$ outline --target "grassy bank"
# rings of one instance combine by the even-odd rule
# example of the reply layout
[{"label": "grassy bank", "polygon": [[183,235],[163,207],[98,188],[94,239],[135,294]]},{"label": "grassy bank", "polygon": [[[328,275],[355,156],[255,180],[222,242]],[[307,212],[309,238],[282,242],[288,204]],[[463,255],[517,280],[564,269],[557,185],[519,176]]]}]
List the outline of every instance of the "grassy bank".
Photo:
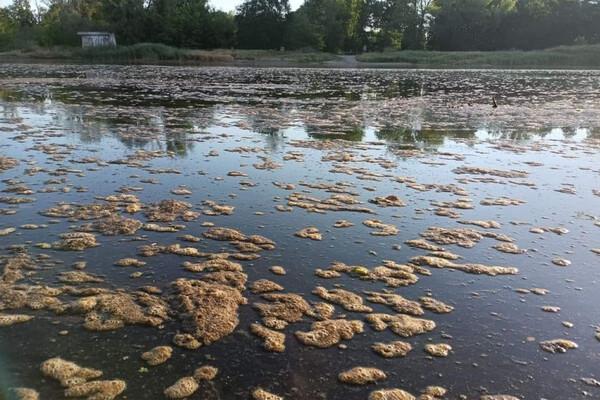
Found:
[{"label": "grassy bank", "polygon": [[384,67],[407,68],[415,67],[446,68],[591,68],[600,69],[600,45],[565,46],[544,50],[528,51],[460,52],[417,51],[400,51],[367,53],[357,56],[340,57],[333,54],[311,51],[237,50],[230,49],[208,50],[181,49],[160,44],[142,43],[136,45],[107,48],[84,49],[71,47],[47,48],[33,48],[0,53],[0,59],[7,61],[56,61],[90,63],[143,64],[183,64],[200,65],[207,64],[230,65],[285,66],[371,67]]},{"label": "grassy bank", "polygon": [[423,51],[404,51],[373,53],[366,53],[356,57],[362,63],[385,63],[404,64],[417,67],[478,68],[573,68],[577,67],[600,68],[600,45],[583,45],[579,46],[565,46],[542,50],[531,51],[455,52]]},{"label": "grassy bank", "polygon": [[86,49],[67,47],[43,48],[33,48],[0,53],[0,57],[7,59],[54,60],[69,60],[82,62],[103,63],[131,63],[135,64],[152,63],[187,63],[191,64],[218,63],[223,64],[239,62],[251,63],[255,61],[259,62],[306,63],[319,63],[334,60],[338,57],[329,53],[315,52],[260,50],[231,50],[227,49],[207,50],[182,49],[154,43],[141,43],[136,45],[126,46],[119,46],[115,48],[100,48]]}]

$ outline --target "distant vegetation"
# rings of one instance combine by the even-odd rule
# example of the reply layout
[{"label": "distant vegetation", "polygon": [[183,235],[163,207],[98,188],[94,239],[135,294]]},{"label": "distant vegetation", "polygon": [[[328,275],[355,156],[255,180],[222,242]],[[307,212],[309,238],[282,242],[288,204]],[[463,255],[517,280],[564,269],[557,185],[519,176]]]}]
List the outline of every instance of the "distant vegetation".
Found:
[{"label": "distant vegetation", "polygon": [[552,68],[565,67],[600,67],[600,45],[563,46],[544,50],[522,51],[501,51],[485,52],[481,51],[459,52],[425,51],[398,51],[367,53],[356,57],[359,61],[367,63],[387,63],[406,64],[410,66],[433,67],[450,67],[461,68],[490,67],[513,68],[542,67]]},{"label": "distant vegetation", "polygon": [[[203,49],[235,48],[278,50],[283,47],[289,50],[310,49],[314,52],[341,53],[361,53],[365,48],[369,51],[427,50],[450,51],[532,50],[569,45],[600,44],[600,1],[596,0],[306,0],[296,11],[291,11],[288,0],[246,0],[232,14],[213,9],[206,0],[47,0],[32,2],[28,0],[13,0],[13,4],[0,9],[0,50],[79,46],[78,31],[114,31],[120,45],[130,46],[109,55],[119,58],[140,58],[140,54],[158,58],[179,59],[194,55],[187,51],[180,53],[170,48]],[[402,61],[411,57],[418,63],[421,53],[386,53],[382,55],[366,56],[362,59],[389,60],[390,56]],[[427,56],[436,62],[445,56],[440,54]],[[162,47],[138,43],[156,43],[171,47]],[[32,8],[31,4],[45,4],[39,8]],[[486,57],[476,56],[477,61]]]}]

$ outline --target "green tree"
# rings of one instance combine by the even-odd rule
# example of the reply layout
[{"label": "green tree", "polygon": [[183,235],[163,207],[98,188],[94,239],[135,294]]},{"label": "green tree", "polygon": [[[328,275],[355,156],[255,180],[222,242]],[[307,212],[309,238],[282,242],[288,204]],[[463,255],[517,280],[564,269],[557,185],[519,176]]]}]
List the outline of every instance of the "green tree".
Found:
[{"label": "green tree", "polygon": [[284,35],[286,28],[286,24],[287,16],[290,11],[288,0],[248,0],[238,7],[238,11],[236,17],[236,21],[238,29],[238,43],[241,48],[268,49],[277,49],[284,44]]}]

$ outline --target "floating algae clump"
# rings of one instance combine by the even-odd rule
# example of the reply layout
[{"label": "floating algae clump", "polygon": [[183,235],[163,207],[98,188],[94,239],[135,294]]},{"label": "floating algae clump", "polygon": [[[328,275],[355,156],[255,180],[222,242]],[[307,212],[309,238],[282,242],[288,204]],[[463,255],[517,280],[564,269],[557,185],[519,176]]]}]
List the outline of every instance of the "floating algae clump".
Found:
[{"label": "floating algae clump", "polygon": [[4,156],[0,156],[0,172],[4,172],[5,171],[13,168],[19,164],[18,160],[17,160],[13,158]]},{"label": "floating algae clump", "polygon": [[268,328],[262,325],[257,323],[253,323],[250,327],[251,332],[265,341],[263,345],[266,350],[276,352],[283,352],[285,349],[285,334]]},{"label": "floating algae clump", "polygon": [[377,205],[381,207],[403,207],[406,205],[404,201],[394,195],[390,195],[386,196],[376,197],[372,199],[368,201],[370,202]]},{"label": "floating algae clump", "polygon": [[403,390],[399,389],[383,389],[371,392],[367,400],[416,400],[416,398],[411,394]]},{"label": "floating algae clump", "polygon": [[539,344],[542,350],[552,353],[564,353],[569,350],[576,349],[578,348],[578,344],[570,340],[564,339],[554,339],[540,342]]},{"label": "floating algae clump", "polygon": [[180,317],[183,321],[184,330],[206,345],[216,341],[232,333],[239,323],[238,316],[238,307],[242,304],[246,304],[246,300],[237,289],[225,285],[205,282],[196,280],[178,279],[173,284],[176,293],[176,302]]},{"label": "floating algae clump", "polygon": [[435,322],[431,320],[417,318],[401,314],[394,315],[379,313],[374,314],[369,314],[366,319],[376,331],[382,331],[388,328],[393,332],[400,336],[409,337],[432,331],[436,326]]},{"label": "floating algae clump", "polygon": [[373,312],[372,308],[363,304],[363,298],[355,293],[342,289],[336,289],[328,290],[324,287],[318,286],[313,290],[313,294],[318,296],[325,300],[341,305],[345,309],[349,311],[360,312]]},{"label": "floating algae clump", "polygon": [[284,398],[280,396],[268,392],[261,388],[256,388],[251,394],[253,399],[256,400],[283,400]]},{"label": "floating algae clump", "polygon": [[146,263],[146,262],[133,258],[124,258],[117,260],[114,265],[125,267],[133,266],[134,267],[141,267],[147,264]]},{"label": "floating algae clump", "polygon": [[185,377],[181,378],[171,386],[164,390],[164,395],[169,399],[182,399],[190,396],[198,390],[199,386],[194,377]]},{"label": "floating algae clump", "polygon": [[454,229],[437,227],[430,227],[420,235],[421,236],[435,243],[442,245],[456,244],[462,247],[469,248],[473,247],[478,242],[482,239],[482,235],[478,232],[474,230],[466,228],[458,228]]},{"label": "floating algae clump", "polygon": [[85,397],[89,400],[113,400],[125,390],[127,386],[125,381],[121,380],[105,380],[101,381],[95,381],[87,382],[73,386],[72,386],[64,391],[65,397]]},{"label": "floating algae clump", "polygon": [[95,247],[99,245],[96,240],[96,238],[93,234],[89,233],[81,232],[71,232],[59,235],[62,240],[53,243],[53,247],[56,249],[70,251],[80,251],[84,250],[88,248]]},{"label": "floating algae clump", "polygon": [[356,320],[350,320],[338,319],[336,320],[327,320],[314,322],[311,326],[311,330],[307,332],[297,331],[295,334],[299,341],[306,345],[322,348],[327,348],[339,343],[343,340],[349,340],[353,338],[355,334],[364,332],[363,322]]},{"label": "floating algae clump", "polygon": [[57,358],[52,358],[43,362],[41,366],[41,372],[46,376],[58,380],[64,388],[84,383],[89,380],[102,376],[102,371],[82,367],[72,362],[56,357]]},{"label": "floating algae clump", "polygon": [[169,310],[168,306],[160,297],[139,291],[132,293],[119,292],[103,294],[86,298],[86,303],[84,309],[78,310],[77,307],[83,305],[80,303],[74,303],[75,309],[72,311],[82,311],[87,313],[84,323],[84,328],[94,331],[102,331],[118,329],[128,325],[147,325],[156,327],[162,324],[168,317]]},{"label": "floating algae clump", "polygon": [[300,230],[296,232],[295,233],[294,235],[301,238],[307,238],[313,240],[318,241],[322,240],[322,235],[317,227],[308,227]]},{"label": "floating algae clump", "polygon": [[149,205],[146,210],[146,216],[150,222],[172,222],[179,218],[184,221],[190,221],[194,220],[199,216],[198,212],[191,211],[192,205],[186,202],[171,199],[169,200],[164,200],[154,204]]},{"label": "floating algae clump", "polygon": [[378,236],[391,236],[398,235],[399,231],[396,226],[390,224],[386,224],[379,220],[371,219],[373,220],[367,220],[363,221],[363,225],[375,229],[375,231],[371,232],[371,235]]},{"label": "floating algae clump", "polygon": [[179,333],[174,336],[173,340],[173,344],[179,347],[185,348],[191,350],[197,349],[203,345],[192,335],[185,333]]},{"label": "floating algae clump", "polygon": [[39,400],[39,394],[36,390],[28,388],[18,387],[20,388],[12,388],[10,391],[13,396],[15,400]]},{"label": "floating algae clump", "polygon": [[237,230],[229,228],[217,227],[211,227],[207,231],[203,233],[203,236],[210,239],[222,241],[244,241],[248,238],[241,232]]},{"label": "floating algae clump", "polygon": [[253,282],[249,289],[255,294],[259,294],[276,291],[280,291],[284,289],[283,287],[275,282],[265,279],[260,279]]},{"label": "floating algae clump", "polygon": [[95,231],[107,236],[122,235],[132,235],[143,226],[142,222],[137,220],[123,217],[116,215],[112,215],[110,216],[99,220],[90,225],[90,230]]},{"label": "floating algae clump", "polygon": [[367,298],[368,301],[379,304],[384,304],[390,307],[396,312],[418,316],[425,314],[421,306],[418,302],[407,299],[397,294],[382,293],[374,292],[367,292],[368,297]]},{"label": "floating algae clump", "polygon": [[34,318],[33,316],[21,314],[15,314],[11,315],[5,314],[0,314],[0,327],[5,327],[10,326],[15,324],[27,322]]},{"label": "floating algae clump", "polygon": [[426,296],[422,296],[419,300],[424,308],[430,311],[437,313],[449,313],[453,311],[454,307],[436,299],[432,297]]},{"label": "floating algae clump", "polygon": [[199,382],[202,381],[210,381],[214,379],[218,373],[218,369],[217,368],[212,366],[207,365],[198,368],[194,371],[194,375],[193,376],[195,380]]},{"label": "floating algae clump", "polygon": [[436,357],[447,357],[452,349],[453,348],[449,345],[444,343],[439,343],[441,344],[426,344],[425,347],[425,351],[429,354]]},{"label": "floating algae clump", "polygon": [[374,343],[371,347],[376,353],[383,357],[388,358],[405,357],[412,349],[411,344],[406,342],[400,341],[393,341],[389,343],[384,343],[380,342]]},{"label": "floating algae clump", "polygon": [[173,349],[169,346],[158,346],[146,352],[141,355],[141,358],[146,361],[149,365],[154,366],[162,364],[168,360],[172,355]]},{"label": "floating algae clump", "polygon": [[365,385],[371,383],[375,383],[387,379],[386,373],[380,369],[368,367],[356,367],[347,371],[341,372],[338,376],[338,378],[342,383],[356,385]]},{"label": "floating algae clump", "polygon": [[[254,303],[253,307],[258,310],[264,321],[267,320],[278,320],[283,321],[286,323],[293,323],[301,320],[306,313],[310,310],[310,305],[299,295],[291,293],[282,294],[278,293],[269,293],[261,295],[263,298],[271,303]],[[271,324],[265,323],[268,327]]]}]

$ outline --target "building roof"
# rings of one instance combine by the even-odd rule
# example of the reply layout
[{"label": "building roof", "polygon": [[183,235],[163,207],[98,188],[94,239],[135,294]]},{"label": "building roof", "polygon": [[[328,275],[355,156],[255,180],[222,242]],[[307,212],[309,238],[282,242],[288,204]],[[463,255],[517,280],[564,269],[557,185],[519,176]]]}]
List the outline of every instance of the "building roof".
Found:
[{"label": "building roof", "polygon": [[111,35],[114,33],[108,32],[77,32],[77,35],[82,36],[98,36]]}]

